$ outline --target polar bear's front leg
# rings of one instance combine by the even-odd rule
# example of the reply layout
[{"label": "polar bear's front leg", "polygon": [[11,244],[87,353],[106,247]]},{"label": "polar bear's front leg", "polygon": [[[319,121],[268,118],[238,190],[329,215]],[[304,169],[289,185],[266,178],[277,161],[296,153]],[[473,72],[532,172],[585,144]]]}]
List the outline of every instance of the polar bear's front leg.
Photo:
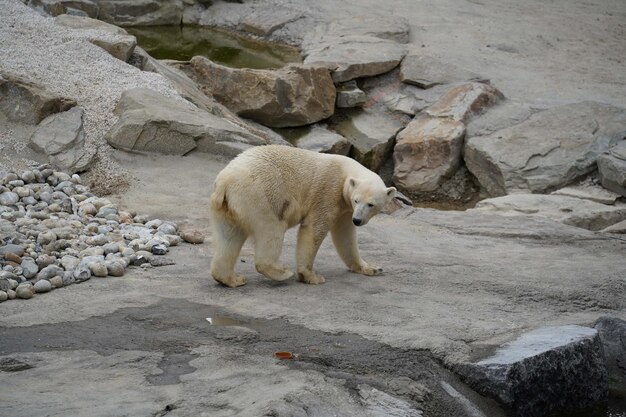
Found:
[{"label": "polar bear's front leg", "polygon": [[312,284],[323,284],[325,280],[323,276],[313,271],[313,264],[317,253],[324,239],[328,232],[328,227],[322,222],[317,222],[314,220],[305,220],[301,225],[298,231],[297,250],[297,270],[299,280],[305,283]]},{"label": "polar bear's front leg", "polygon": [[339,255],[349,269],[353,272],[370,276],[382,274],[382,268],[375,265],[369,264],[362,259],[359,253],[357,240],[356,229],[352,221],[352,213],[348,213],[341,216],[336,222],[331,231],[331,235],[336,249]]},{"label": "polar bear's front leg", "polygon": [[279,263],[279,259],[281,254],[286,226],[281,222],[275,222],[267,221],[262,224],[257,226],[253,231],[255,244],[255,261],[257,271],[266,277],[276,281],[283,281],[292,277],[294,273]]}]

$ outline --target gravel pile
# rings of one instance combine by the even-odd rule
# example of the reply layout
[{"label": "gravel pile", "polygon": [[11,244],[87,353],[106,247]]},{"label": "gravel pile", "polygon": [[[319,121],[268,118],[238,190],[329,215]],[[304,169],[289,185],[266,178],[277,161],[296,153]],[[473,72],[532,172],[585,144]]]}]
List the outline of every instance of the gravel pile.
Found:
[{"label": "gravel pile", "polygon": [[113,110],[123,91],[139,87],[152,89],[168,96],[183,100],[161,75],[142,71],[111,56],[103,49],[88,41],[93,38],[113,40],[117,35],[97,30],[76,30],[56,24],[53,18],[41,15],[17,0],[0,0],[0,39],[5,40],[0,42],[0,70],[15,73],[43,87],[48,91],[61,96],[73,98],[84,111],[85,148],[97,151],[98,157],[90,175],[91,182],[101,190],[107,192],[115,189],[118,183],[124,183],[126,174],[111,157],[111,149],[104,139],[104,135],[117,120]]},{"label": "gravel pile", "polygon": [[[177,225],[133,213],[121,211],[107,199],[95,196],[82,184],[79,176],[54,171],[49,165],[42,165],[35,169],[25,171],[20,174],[9,173],[0,178],[0,302],[16,298],[31,298],[36,293],[48,292],[53,289],[88,280],[93,277],[122,276],[128,266],[152,267],[174,264],[168,258],[154,255],[165,255],[171,246],[177,246],[183,239],[178,234]],[[196,230],[180,234],[190,243],[201,243],[203,238]]]}]

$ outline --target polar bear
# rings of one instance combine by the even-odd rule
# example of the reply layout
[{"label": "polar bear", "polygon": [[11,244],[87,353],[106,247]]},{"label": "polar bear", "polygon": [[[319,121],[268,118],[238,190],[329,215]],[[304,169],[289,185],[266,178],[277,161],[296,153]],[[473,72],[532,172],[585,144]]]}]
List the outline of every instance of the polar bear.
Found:
[{"label": "polar bear", "polygon": [[285,231],[300,224],[297,239],[297,271],[300,281],[311,284],[322,284],[326,279],[313,271],[313,263],[321,243],[330,230],[337,253],[351,271],[367,275],[382,274],[382,268],[365,262],[359,254],[356,236],[356,226],[363,226],[393,198],[400,196],[394,187],[386,187],[380,177],[354,160],[344,156],[319,153],[282,145],[269,145],[252,148],[242,153],[233,160],[218,174],[210,200],[210,219],[213,231],[214,256],[211,265],[211,274],[216,281],[231,288],[246,284],[246,278],[235,274],[234,268],[243,244],[249,236],[253,238],[255,250],[255,264],[258,272],[275,281],[283,281],[293,276],[293,272],[278,263],[282,248]]}]

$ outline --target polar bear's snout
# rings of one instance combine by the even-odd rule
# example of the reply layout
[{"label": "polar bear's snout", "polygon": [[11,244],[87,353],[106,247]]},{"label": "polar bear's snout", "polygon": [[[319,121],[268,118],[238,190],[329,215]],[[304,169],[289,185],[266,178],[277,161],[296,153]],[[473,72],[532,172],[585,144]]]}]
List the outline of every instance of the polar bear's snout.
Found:
[{"label": "polar bear's snout", "polygon": [[356,218],[356,217],[352,219],[353,224],[356,226],[360,226],[363,222],[360,218]]}]

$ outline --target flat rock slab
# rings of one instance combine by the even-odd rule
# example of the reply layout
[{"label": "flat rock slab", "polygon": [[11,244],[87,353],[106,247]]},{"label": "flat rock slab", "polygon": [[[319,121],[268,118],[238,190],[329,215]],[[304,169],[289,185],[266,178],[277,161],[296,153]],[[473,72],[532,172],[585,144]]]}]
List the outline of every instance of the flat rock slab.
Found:
[{"label": "flat rock slab", "polygon": [[120,26],[143,26],[166,25],[178,25],[182,23],[183,7],[183,2],[178,0],[98,0],[99,12],[98,19]]},{"label": "flat rock slab", "polygon": [[302,13],[297,11],[283,8],[267,7],[254,9],[241,20],[239,24],[239,29],[259,36],[268,36],[285,25],[302,17]]},{"label": "flat rock slab", "polygon": [[626,219],[626,204],[617,202],[612,206],[574,197],[558,195],[524,194],[513,194],[480,201],[472,211],[491,211],[506,215],[533,215],[545,217],[570,225],[591,230],[600,230]]},{"label": "flat rock slab", "polygon": [[307,55],[304,61],[305,64],[315,64],[324,65],[332,71],[332,78],[335,83],[343,82],[358,78],[375,76],[392,70],[398,65],[406,53],[406,47],[396,42],[372,36],[325,36],[313,47],[305,51]]},{"label": "flat rock slab", "polygon": [[444,117],[459,121],[465,122],[471,117],[481,113],[504,98],[501,92],[494,87],[487,84],[473,82],[460,85],[452,88],[441,98],[426,110],[427,114],[433,117]]},{"label": "flat rock slab", "polygon": [[461,155],[465,132],[465,128],[462,122],[444,118],[435,118],[427,116],[423,116],[413,120],[408,126],[397,135],[396,144],[393,151],[394,165],[393,181],[400,189],[412,192],[435,191],[444,180],[451,177],[459,168],[462,160]]},{"label": "flat rock slab", "polygon": [[427,89],[439,84],[447,84],[468,81],[484,82],[488,80],[475,73],[463,69],[449,63],[444,62],[434,57],[425,55],[408,55],[402,61],[400,68],[400,73],[401,81],[405,83],[415,85],[421,88]]},{"label": "flat rock slab", "polygon": [[328,70],[321,66],[290,64],[278,70],[234,69],[216,64],[201,56],[192,57],[191,63],[198,76],[199,80],[206,90],[221,103],[240,116],[249,118],[267,126],[278,127],[304,126],[329,117],[334,113],[336,95],[334,86]]},{"label": "flat rock slab", "polygon": [[610,191],[598,185],[580,184],[573,186],[565,187],[553,192],[552,194],[579,198],[592,201],[599,203],[611,205],[615,203],[620,196],[619,194]]},{"label": "flat rock slab", "polygon": [[456,369],[467,383],[479,392],[496,399],[507,408],[514,416],[525,417],[544,416],[553,412],[569,410],[586,407],[606,400],[608,396],[608,375],[604,360],[602,343],[596,329],[573,325],[554,327],[545,327],[523,334],[519,338],[500,347],[494,355],[475,363],[456,365]]},{"label": "flat rock slab", "polygon": [[144,151],[178,155],[184,155],[192,151],[204,152],[233,157],[250,146],[266,144],[263,139],[226,120],[201,110],[189,103],[164,96],[152,90],[146,89],[133,89],[124,92],[115,110],[119,119],[106,135],[106,139],[110,145],[116,148],[129,151]]},{"label": "flat rock slab", "polygon": [[465,152],[465,161],[467,166],[490,195],[495,196],[516,192],[546,192],[565,186],[595,169],[598,157],[612,145],[626,137],[626,110],[592,101],[562,106],[536,113],[520,124],[500,130],[489,135],[473,137],[466,141]]},{"label": "flat rock slab", "polygon": [[382,39],[390,40],[400,43],[408,43],[410,39],[410,27],[407,20],[401,17],[385,16],[368,16],[358,15],[335,20],[329,23],[327,28],[323,29],[324,33],[331,34],[335,36],[348,36],[352,35],[371,36]]},{"label": "flat rock slab", "polygon": [[311,130],[296,140],[295,145],[299,148],[305,149],[317,152],[345,155],[349,154],[352,145],[346,138],[341,135],[327,129],[327,128],[315,125]]}]

